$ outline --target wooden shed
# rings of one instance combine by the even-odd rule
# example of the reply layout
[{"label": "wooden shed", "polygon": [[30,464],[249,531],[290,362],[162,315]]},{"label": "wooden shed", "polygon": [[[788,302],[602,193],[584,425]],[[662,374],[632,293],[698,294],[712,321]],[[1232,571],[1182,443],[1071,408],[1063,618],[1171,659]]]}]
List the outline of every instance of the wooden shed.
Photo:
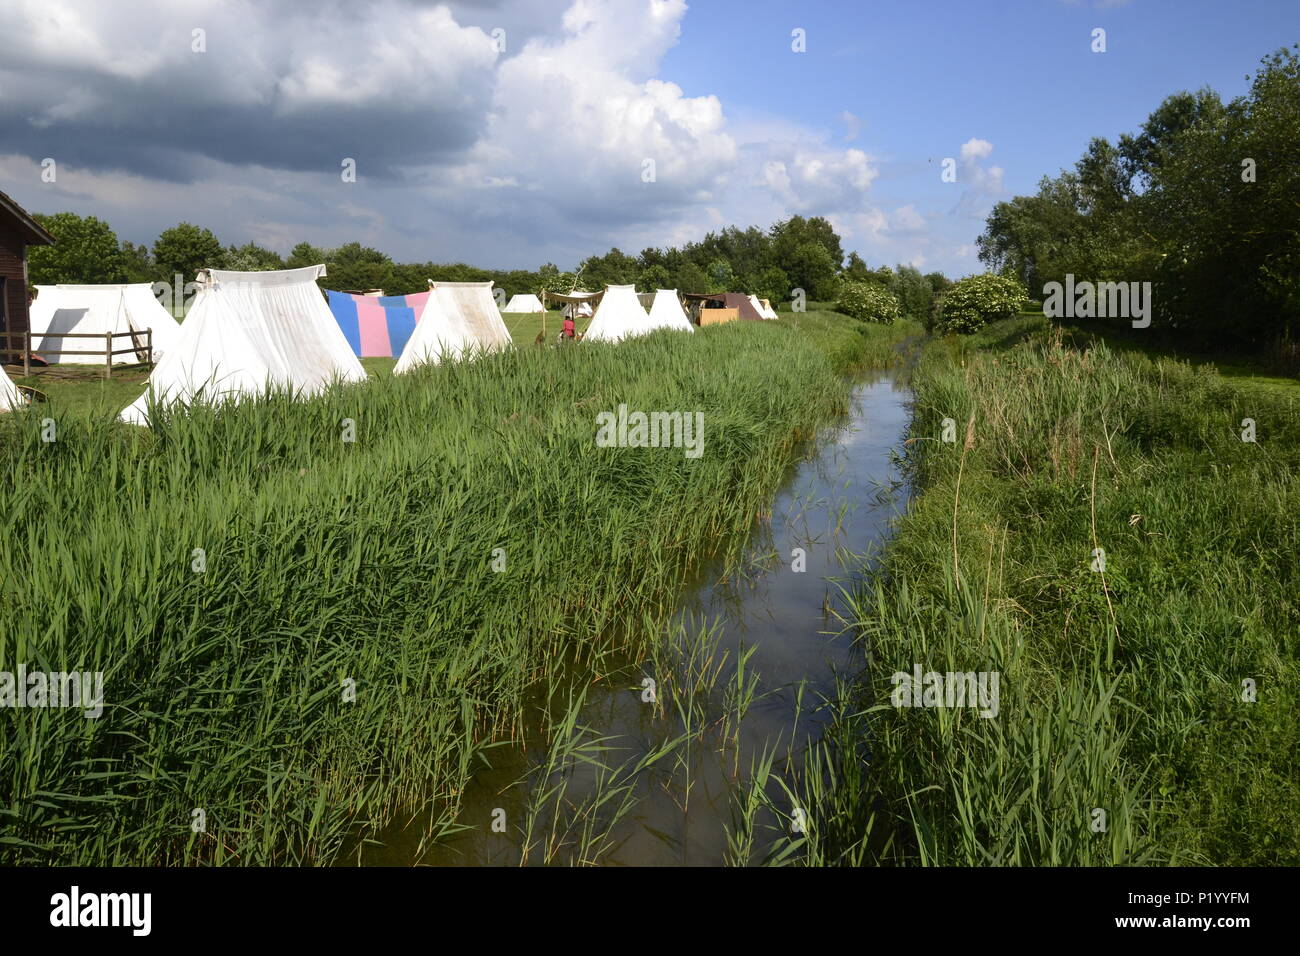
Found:
[{"label": "wooden shed", "polygon": [[[31,215],[4,193],[0,191],[0,333],[23,333],[29,328],[26,248],[31,245],[52,245],[56,240]],[[21,340],[16,337],[12,343],[0,336],[0,355],[7,361],[12,355],[21,353]]]}]

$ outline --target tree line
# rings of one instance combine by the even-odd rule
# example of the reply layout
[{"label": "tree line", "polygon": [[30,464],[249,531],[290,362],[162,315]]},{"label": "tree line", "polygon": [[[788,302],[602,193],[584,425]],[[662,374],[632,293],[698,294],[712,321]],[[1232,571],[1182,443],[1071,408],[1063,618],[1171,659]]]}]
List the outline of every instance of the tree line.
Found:
[{"label": "tree line", "polygon": [[908,267],[871,269],[856,252],[844,253],[841,238],[826,218],[794,216],[765,229],[728,227],[677,248],[648,248],[633,256],[614,248],[602,255],[589,256],[568,272],[548,262],[536,270],[489,270],[462,263],[400,263],[378,250],[354,241],[331,249],[300,242],[286,256],[253,242],[224,246],[212,231],[185,221],[161,232],[151,247],[119,240],[110,224],[95,217],[64,212],[35,216],[57,239],[56,245],[29,249],[29,276],[35,284],[75,283],[172,282],[178,273],[186,283],[205,267],[257,272],[326,263],[329,272],[321,287],[345,290],[381,289],[394,296],[426,290],[429,277],[449,281],[491,281],[508,295],[549,292],[566,293],[575,288],[597,291],[608,284],[633,284],[640,292],[669,287],[685,292],[745,291],[778,303],[790,300],[793,289],[803,289],[808,301],[835,301],[844,281],[877,281],[895,288],[924,310],[917,296],[929,301],[930,289],[947,283],[938,272],[926,277]]},{"label": "tree line", "polygon": [[1263,58],[1247,93],[1226,103],[1210,88],[1166,97],[1136,133],[1122,135],[1116,144],[1096,137],[1073,168],[1040,181],[1037,193],[996,204],[978,241],[980,259],[993,270],[1022,281],[1035,299],[1046,297],[1048,284],[1067,281],[1151,283],[1152,328],[1188,347],[1214,347],[1297,358],[1295,338],[1300,329],[1300,59],[1286,48]]}]

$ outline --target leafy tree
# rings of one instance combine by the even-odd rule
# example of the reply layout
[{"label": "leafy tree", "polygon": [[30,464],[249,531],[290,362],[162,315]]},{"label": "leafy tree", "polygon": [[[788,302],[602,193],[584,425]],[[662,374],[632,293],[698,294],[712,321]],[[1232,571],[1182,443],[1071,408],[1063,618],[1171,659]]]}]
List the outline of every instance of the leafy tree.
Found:
[{"label": "leafy tree", "polygon": [[843,271],[842,276],[845,280],[853,282],[865,282],[871,278],[871,274],[866,263],[856,251],[849,252],[847,264]]},{"label": "leafy tree", "polygon": [[776,266],[770,266],[758,274],[753,283],[755,294],[761,298],[767,298],[772,304],[775,309],[777,303],[790,300],[792,286],[784,270]]},{"label": "leafy tree", "polygon": [[153,260],[148,247],[142,243],[137,245],[123,239],[120,250],[123,264],[124,281],[131,283],[150,283],[163,279]]},{"label": "leafy tree", "polygon": [[660,264],[654,264],[642,271],[636,283],[637,290],[641,292],[651,292],[661,289],[670,288],[669,284],[671,280],[669,273],[666,267]]},{"label": "leafy tree", "polygon": [[838,296],[835,306],[836,310],[861,321],[890,324],[900,318],[900,306],[896,297],[879,283],[845,280],[840,283]]},{"label": "leafy tree", "polygon": [[296,245],[291,251],[285,263],[285,267],[289,269],[301,268],[307,266],[325,263],[329,254],[326,250],[304,241]]},{"label": "leafy tree", "polygon": [[936,271],[925,275],[925,278],[931,289],[932,295],[936,297],[945,291],[953,285],[953,281],[949,279],[942,273]]},{"label": "leafy tree", "polygon": [[591,256],[581,264],[582,278],[585,285],[592,291],[598,291],[606,285],[623,285],[635,283],[639,269],[636,259],[624,253],[617,248],[613,248],[603,256]]},{"label": "leafy tree", "polygon": [[888,288],[898,302],[901,316],[922,323],[926,321],[930,315],[934,294],[929,283],[919,270],[910,266],[900,265],[892,275]]},{"label": "leafy tree", "polygon": [[798,246],[784,261],[781,266],[788,275],[793,286],[803,288],[810,298],[819,301],[829,301],[835,299],[837,288],[837,263],[825,246],[817,242],[808,241]]},{"label": "leafy tree", "polygon": [[51,215],[34,214],[34,218],[56,238],[54,246],[33,246],[28,248],[28,277],[31,284],[80,283],[86,284],[123,282],[127,278],[126,260],[121,251],[116,235],[108,223],[93,216],[83,218],[72,212],[62,212]]},{"label": "leafy tree", "polygon": [[734,291],[733,287],[735,278],[731,263],[723,257],[711,261],[707,270],[707,279],[709,291],[715,293]]},{"label": "leafy tree", "polygon": [[237,271],[271,271],[285,268],[283,258],[273,250],[268,249],[251,241],[237,247],[232,245],[225,250],[223,260],[224,268]]},{"label": "leafy tree", "polygon": [[680,292],[701,293],[710,291],[711,285],[708,276],[702,268],[693,262],[688,261],[681,266],[677,273],[675,286]]},{"label": "leafy tree", "polygon": [[968,277],[955,283],[936,304],[935,330],[944,333],[973,333],[991,322],[1012,317],[1018,313],[1028,302],[1026,291],[1016,280],[991,273],[985,273]]},{"label": "leafy tree", "polygon": [[996,204],[978,241],[981,261],[1003,275],[1016,277],[1038,296],[1048,282],[1063,282],[1068,273],[1080,280],[1152,282],[1156,329],[1178,333],[1180,343],[1252,351],[1283,350],[1300,332],[1300,163],[1295,161],[1300,141],[1300,61],[1292,50],[1283,49],[1262,59],[1248,92],[1225,105],[1213,91],[1182,92],[1166,98],[1150,115],[1138,133],[1121,135],[1117,146],[1094,138],[1074,168],[1040,182],[1037,193]]},{"label": "leafy tree", "polygon": [[379,289],[389,292],[393,276],[392,261],[386,254],[355,241],[343,245],[326,253],[325,258],[328,274],[321,284],[336,289],[352,289],[356,290]]},{"label": "leafy tree", "polygon": [[784,269],[794,278],[797,270],[791,267],[790,263],[801,247],[809,243],[823,246],[832,264],[832,274],[838,273],[845,259],[840,238],[827,219],[820,217],[805,218],[797,215],[772,226],[769,232],[772,243],[772,262]]},{"label": "leafy tree", "polygon": [[549,264],[539,270],[538,283],[536,293],[540,299],[543,293],[569,294],[574,288],[575,276],[572,272],[561,272],[553,265]]},{"label": "leafy tree", "polygon": [[200,269],[218,267],[224,262],[224,251],[218,239],[211,231],[187,222],[182,222],[176,226],[163,231],[154,243],[153,250],[154,259],[164,278],[169,281],[174,274],[181,274],[183,282],[192,281]]}]

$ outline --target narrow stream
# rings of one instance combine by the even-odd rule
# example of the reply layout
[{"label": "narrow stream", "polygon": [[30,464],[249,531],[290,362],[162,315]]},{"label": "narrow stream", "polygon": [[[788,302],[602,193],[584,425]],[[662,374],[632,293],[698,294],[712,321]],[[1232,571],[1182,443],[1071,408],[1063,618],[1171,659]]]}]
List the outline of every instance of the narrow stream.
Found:
[{"label": "narrow stream", "polygon": [[800,772],[800,754],[828,718],[822,702],[835,695],[837,674],[849,679],[861,669],[861,656],[835,612],[838,594],[876,554],[908,495],[892,460],[907,430],[909,392],[897,377],[877,374],[854,385],[848,415],[822,432],[793,469],[773,500],[769,518],[749,538],[729,573],[720,561],[705,567],[674,616],[662,654],[590,686],[573,708],[574,730],[553,750],[500,747],[492,752],[493,769],[478,772],[464,796],[457,823],[467,828],[429,847],[422,843],[426,820],[419,818],[379,834],[361,857],[367,865],[492,865],[598,863],[605,865],[719,865],[730,862],[757,862],[788,823],[766,806],[752,816],[753,852],[741,857],[735,847],[756,767],[767,758],[787,776]]}]

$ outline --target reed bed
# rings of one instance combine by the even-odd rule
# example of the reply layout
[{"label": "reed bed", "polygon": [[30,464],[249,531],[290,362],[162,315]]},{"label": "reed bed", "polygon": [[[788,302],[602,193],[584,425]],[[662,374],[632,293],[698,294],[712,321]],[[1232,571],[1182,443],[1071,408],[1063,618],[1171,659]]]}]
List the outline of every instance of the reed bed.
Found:
[{"label": "reed bed", "polygon": [[[897,864],[962,865],[1299,864],[1300,724],[1295,719],[1300,671],[1300,408],[1290,395],[1240,388],[1208,368],[1066,341],[1040,319],[1009,322],[972,337],[932,342],[914,376],[915,416],[907,449],[908,475],[920,490],[872,580],[852,593],[847,617],[860,632],[870,671],[845,698],[838,730],[827,737],[827,758],[853,773],[835,800],[871,816],[828,851]],[[893,707],[891,673],[923,671],[1000,672],[1000,713],[989,720],[968,709]],[[955,442],[940,441],[945,417],[957,422]],[[1241,440],[1246,418],[1256,422],[1257,442]]]},{"label": "reed bed", "polygon": [[[104,714],[89,720],[76,710],[23,708],[6,711],[0,755],[0,857],[10,863],[103,865],[316,864],[335,862],[346,845],[412,806],[439,805],[435,826],[454,830],[457,799],[496,743],[523,738],[529,703],[611,652],[654,639],[655,628],[625,625],[666,619],[690,565],[720,542],[749,528],[786,468],[797,443],[845,405],[842,366],[904,333],[807,314],[794,323],[743,323],[607,346],[522,350],[337,389],[308,402],[277,394],[220,411],[200,407],[145,430],[117,424],[108,414],[46,406],[0,417],[0,669],[103,672]],[[595,415],[621,403],[632,409],[704,412],[705,452],[692,460],[679,448],[599,448]]]}]

